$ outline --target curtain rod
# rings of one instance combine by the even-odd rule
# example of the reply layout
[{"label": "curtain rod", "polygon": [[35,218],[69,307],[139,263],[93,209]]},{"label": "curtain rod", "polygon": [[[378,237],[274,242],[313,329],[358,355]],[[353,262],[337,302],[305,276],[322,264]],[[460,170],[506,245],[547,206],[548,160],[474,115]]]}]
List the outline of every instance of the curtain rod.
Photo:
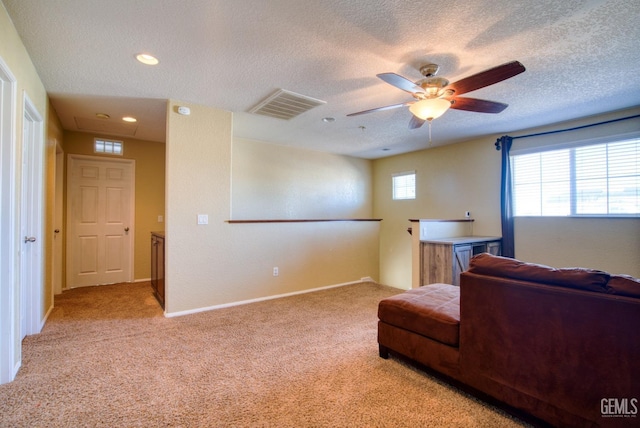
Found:
[{"label": "curtain rod", "polygon": [[519,136],[511,137],[512,139],[516,139],[532,137],[537,136],[552,134],[564,132],[577,130],[592,127],[616,122],[640,117],[640,114],[616,119],[595,123],[579,126],[571,128],[542,132],[538,133]]}]

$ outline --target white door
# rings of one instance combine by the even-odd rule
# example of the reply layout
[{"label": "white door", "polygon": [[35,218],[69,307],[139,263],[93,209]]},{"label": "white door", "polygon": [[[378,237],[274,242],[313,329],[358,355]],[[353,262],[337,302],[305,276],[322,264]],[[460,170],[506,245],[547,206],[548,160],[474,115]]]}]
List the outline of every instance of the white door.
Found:
[{"label": "white door", "polygon": [[134,171],[135,165],[133,160],[107,159],[99,157],[68,155],[67,196],[67,288],[125,282],[132,281],[134,187]]},{"label": "white door", "polygon": [[28,334],[35,334],[40,332],[44,318],[43,297],[44,291],[43,272],[44,268],[43,251],[43,180],[44,138],[42,118],[27,95],[24,95],[24,105],[22,147],[21,190],[19,239],[21,244],[20,255],[20,277],[19,281],[20,289],[21,339]]}]

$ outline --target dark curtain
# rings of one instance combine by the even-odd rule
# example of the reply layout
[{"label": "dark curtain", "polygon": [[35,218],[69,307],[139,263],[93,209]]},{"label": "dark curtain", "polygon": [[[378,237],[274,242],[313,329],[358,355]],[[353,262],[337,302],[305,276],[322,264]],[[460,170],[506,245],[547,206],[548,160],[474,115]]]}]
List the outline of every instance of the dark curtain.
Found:
[{"label": "dark curtain", "polygon": [[501,214],[502,236],[502,255],[506,257],[515,258],[513,211],[512,182],[510,159],[509,155],[513,139],[511,136],[502,136],[497,140],[496,145],[497,150],[501,150],[502,160],[501,183]]}]

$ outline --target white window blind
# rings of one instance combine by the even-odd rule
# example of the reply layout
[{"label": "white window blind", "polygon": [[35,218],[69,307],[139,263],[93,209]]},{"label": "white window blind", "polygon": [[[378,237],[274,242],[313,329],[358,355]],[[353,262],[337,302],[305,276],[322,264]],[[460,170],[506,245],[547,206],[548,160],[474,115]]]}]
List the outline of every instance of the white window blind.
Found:
[{"label": "white window blind", "polygon": [[123,142],[119,141],[94,138],[94,153],[104,153],[109,154],[118,155],[122,156],[123,152]]},{"label": "white window blind", "polygon": [[415,171],[408,171],[410,172],[405,172],[393,174],[392,179],[393,196],[393,200],[397,200],[416,199],[416,176]]},{"label": "white window blind", "polygon": [[517,154],[512,156],[513,191],[515,203],[514,216],[640,216],[640,138],[629,138],[624,140],[582,145],[574,144],[567,148]]}]

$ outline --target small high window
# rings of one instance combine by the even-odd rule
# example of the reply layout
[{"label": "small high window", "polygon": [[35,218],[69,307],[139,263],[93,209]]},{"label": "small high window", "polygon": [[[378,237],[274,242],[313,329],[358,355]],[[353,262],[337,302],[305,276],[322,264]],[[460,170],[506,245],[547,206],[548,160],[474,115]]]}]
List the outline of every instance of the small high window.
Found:
[{"label": "small high window", "polygon": [[94,153],[102,153],[123,156],[123,142],[121,141],[102,139],[94,138]]},{"label": "small high window", "polygon": [[392,175],[393,196],[393,200],[397,200],[416,199],[416,175],[415,171],[409,171],[405,172],[397,173]]}]

